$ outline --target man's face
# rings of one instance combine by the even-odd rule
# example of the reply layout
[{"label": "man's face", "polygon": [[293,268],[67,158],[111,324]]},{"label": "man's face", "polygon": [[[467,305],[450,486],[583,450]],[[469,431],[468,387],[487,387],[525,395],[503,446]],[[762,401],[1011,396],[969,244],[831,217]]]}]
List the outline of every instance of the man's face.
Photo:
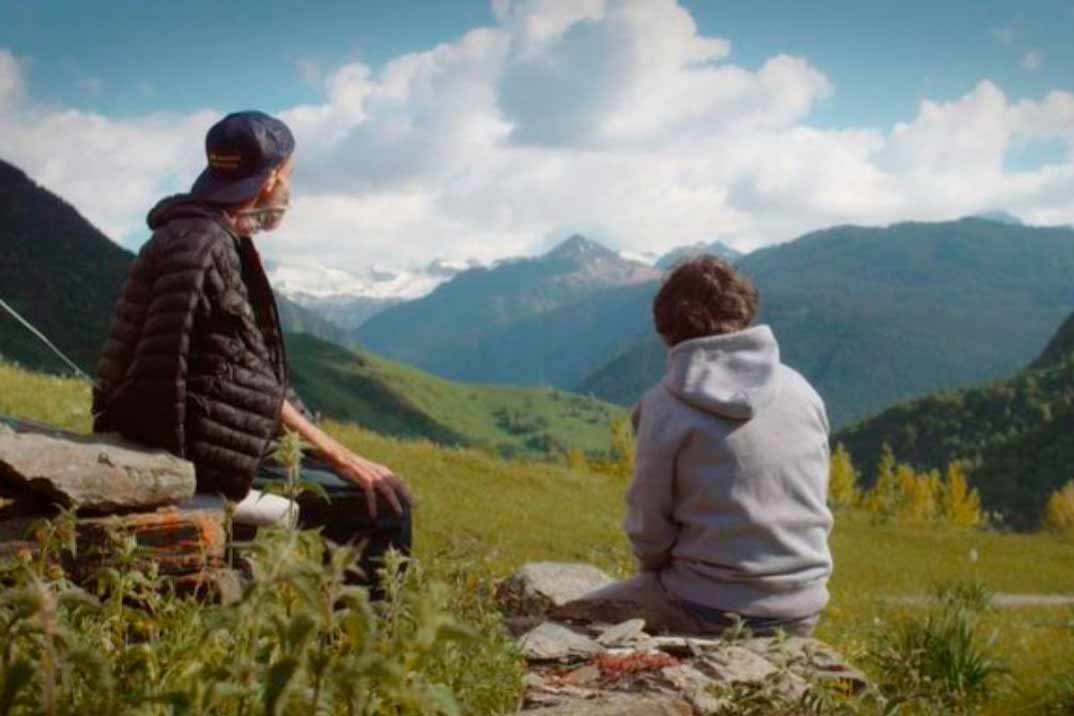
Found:
[{"label": "man's face", "polygon": [[290,201],[290,187],[294,164],[293,156],[287,160],[277,171],[274,179],[262,192],[253,206],[243,212],[239,219],[239,230],[248,236],[261,231],[272,231],[281,224]]}]

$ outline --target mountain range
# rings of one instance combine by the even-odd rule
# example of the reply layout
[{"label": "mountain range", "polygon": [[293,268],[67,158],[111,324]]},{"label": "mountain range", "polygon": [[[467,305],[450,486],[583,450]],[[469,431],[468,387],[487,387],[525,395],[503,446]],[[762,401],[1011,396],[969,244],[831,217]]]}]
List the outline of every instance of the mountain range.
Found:
[{"label": "mountain range", "polygon": [[386,357],[408,363],[450,379],[494,383],[551,385],[564,388],[577,383],[607,356],[629,344],[639,308],[636,287],[653,285],[663,273],[658,269],[634,261],[576,234],[542,256],[501,262],[493,266],[465,270],[424,298],[387,309],[362,325],[355,336],[363,346]]},{"label": "mountain range", "polygon": [[[759,320],[773,325],[787,361],[806,375],[826,398],[834,425],[846,425],[900,401],[944,387],[957,387],[1011,374],[1035,355],[1074,303],[1074,230],[1015,225],[988,219],[969,218],[950,222],[898,224],[883,228],[844,226],[821,231],[741,257],[737,265],[759,285],[762,307]],[[666,351],[651,329],[650,302],[659,285],[661,271],[626,260],[592,241],[575,236],[546,256],[464,272],[420,300],[395,306],[369,320],[356,335],[369,349],[449,378],[495,383],[550,384],[628,406],[663,375]]]},{"label": "mountain range", "polygon": [[955,459],[968,462],[971,482],[980,491],[985,508],[1003,514],[1007,522],[1018,528],[1036,527],[1047,498],[1074,476],[1074,313],[1056,333],[1042,354],[1026,369],[1005,380],[958,391],[945,391],[892,407],[873,418],[835,434],[832,443],[843,443],[871,480],[885,445],[890,446],[898,459],[921,470],[940,469]]}]

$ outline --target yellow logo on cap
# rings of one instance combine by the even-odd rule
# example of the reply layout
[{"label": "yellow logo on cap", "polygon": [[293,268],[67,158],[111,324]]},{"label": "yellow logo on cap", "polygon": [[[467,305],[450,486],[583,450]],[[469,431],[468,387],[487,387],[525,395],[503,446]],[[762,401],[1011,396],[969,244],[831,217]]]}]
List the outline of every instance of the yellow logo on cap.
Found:
[{"label": "yellow logo on cap", "polygon": [[241,155],[237,154],[223,154],[209,153],[208,162],[211,167],[215,169],[238,169],[241,162]]}]

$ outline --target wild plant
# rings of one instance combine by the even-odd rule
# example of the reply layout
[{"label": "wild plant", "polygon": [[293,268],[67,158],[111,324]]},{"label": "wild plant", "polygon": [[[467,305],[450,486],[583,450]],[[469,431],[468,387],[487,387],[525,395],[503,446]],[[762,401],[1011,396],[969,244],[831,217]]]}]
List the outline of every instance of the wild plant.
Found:
[{"label": "wild plant", "polygon": [[1074,674],[1064,674],[1054,677],[1046,686],[1040,706],[1040,712],[1042,716],[1074,716]]},{"label": "wild plant", "polygon": [[933,587],[933,593],[942,606],[949,609],[961,609],[975,613],[989,611],[992,607],[993,590],[985,583],[978,579],[964,581],[954,581],[938,583]]},{"label": "wild plant", "polygon": [[[482,684],[488,674],[470,672],[466,667],[491,661],[498,665],[491,674],[513,674],[518,662],[490,636],[496,628],[489,622],[487,635],[463,624],[454,615],[458,597],[443,586],[429,582],[416,562],[404,571],[398,555],[386,562],[387,600],[372,605],[366,590],[351,583],[360,553],[356,547],[325,546],[317,533],[267,529],[249,546],[250,579],[237,603],[226,606],[207,605],[176,595],[163,576],[141,566],[135,544],[120,534],[109,544],[112,552],[90,581],[91,595],[41,566],[38,557],[26,553],[5,568],[12,586],[0,594],[0,716],[38,714],[131,714],[148,715],[333,714],[389,716],[506,712],[514,706],[517,688],[511,684]],[[472,653],[484,650],[491,652],[467,663]],[[60,548],[50,544],[44,551],[54,553]]]},{"label": "wild plant", "polygon": [[949,592],[958,596],[942,603],[941,607],[923,617],[909,617],[895,623],[891,631],[877,635],[869,656],[882,680],[880,688],[888,703],[887,708],[926,714],[970,713],[997,697],[1010,676],[1004,661],[994,655],[996,634],[986,636],[982,634],[975,614],[959,601],[966,599],[965,594],[979,594],[975,589]]}]

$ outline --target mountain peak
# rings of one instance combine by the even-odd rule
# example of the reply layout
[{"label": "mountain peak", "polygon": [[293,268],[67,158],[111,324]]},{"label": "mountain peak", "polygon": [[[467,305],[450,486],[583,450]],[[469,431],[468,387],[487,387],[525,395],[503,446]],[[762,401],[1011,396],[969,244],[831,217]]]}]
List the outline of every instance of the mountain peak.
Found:
[{"label": "mountain peak", "polygon": [[1024,222],[1018,217],[1004,210],[994,210],[972,215],[970,218],[980,219],[1004,224],[1012,226],[1023,226]]},{"label": "mountain peak", "polygon": [[586,257],[602,257],[617,256],[614,252],[606,247],[579,234],[574,234],[559,244],[546,254],[543,258],[562,259],[572,259]]}]

